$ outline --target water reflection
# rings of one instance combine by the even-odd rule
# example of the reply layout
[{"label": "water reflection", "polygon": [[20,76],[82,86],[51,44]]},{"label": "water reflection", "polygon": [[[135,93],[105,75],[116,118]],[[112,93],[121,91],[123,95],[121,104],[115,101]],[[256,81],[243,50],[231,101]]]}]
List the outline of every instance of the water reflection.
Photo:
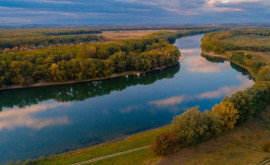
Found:
[{"label": "water reflection", "polygon": [[121,91],[125,89],[130,86],[141,85],[147,85],[152,84],[159,80],[164,79],[168,79],[173,78],[176,73],[180,70],[180,66],[174,66],[176,67],[169,68],[162,71],[158,71],[146,74],[147,75],[140,78],[135,77],[137,76],[122,77],[103,81],[99,81],[87,83],[82,83],[70,85],[55,86],[41,87],[25,89],[11,90],[4,91],[0,91],[0,111],[4,108],[11,108],[17,106],[21,108],[35,104],[37,104],[40,102],[48,100],[53,99],[59,102],[78,101],[82,101],[86,99],[98,96],[107,95],[114,91]]},{"label": "water reflection", "polygon": [[68,124],[69,122],[68,118],[69,117],[65,116],[50,118],[38,118],[34,117],[34,115],[43,111],[51,110],[58,107],[59,108],[65,106],[69,106],[69,103],[54,103],[52,104],[41,104],[28,107],[21,109],[15,108],[6,110],[0,113],[0,131],[5,130],[3,129],[13,130],[17,127],[26,127],[34,129],[41,129],[45,127],[51,126]]}]

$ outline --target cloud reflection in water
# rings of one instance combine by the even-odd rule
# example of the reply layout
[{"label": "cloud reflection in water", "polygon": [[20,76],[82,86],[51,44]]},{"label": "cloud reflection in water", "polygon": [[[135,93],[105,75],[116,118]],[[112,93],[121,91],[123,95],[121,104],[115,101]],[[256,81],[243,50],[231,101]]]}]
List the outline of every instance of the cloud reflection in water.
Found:
[{"label": "cloud reflection in water", "polygon": [[26,127],[34,129],[41,129],[45,127],[56,125],[62,125],[69,124],[69,121],[67,116],[63,116],[54,118],[37,118],[33,117],[34,114],[51,109],[62,106],[68,106],[71,104],[67,103],[54,103],[52,104],[41,104],[28,107],[22,109],[16,108],[3,111],[0,114],[0,131],[5,129],[12,130],[16,128],[17,127]]}]

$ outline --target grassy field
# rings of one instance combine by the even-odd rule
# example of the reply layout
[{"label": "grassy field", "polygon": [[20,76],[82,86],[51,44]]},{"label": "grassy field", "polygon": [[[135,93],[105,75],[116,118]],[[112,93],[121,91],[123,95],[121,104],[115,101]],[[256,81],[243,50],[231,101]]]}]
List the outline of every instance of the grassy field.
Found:
[{"label": "grassy field", "polygon": [[[104,31],[100,34],[97,35],[100,35],[106,38],[106,40],[114,40],[121,39],[138,38],[155,32],[162,31],[160,30],[123,30],[121,31]],[[165,30],[168,31],[177,31],[175,30]]]},{"label": "grassy field", "polygon": [[237,36],[233,36],[229,38],[223,40],[227,43],[230,43],[235,44],[235,41],[237,41],[237,45],[240,46],[253,46],[255,42],[257,44],[255,45],[265,46],[265,47],[269,46],[270,38],[269,36],[252,35],[235,35]]},{"label": "grassy field", "polygon": [[220,137],[214,138],[208,141],[192,147],[186,148],[175,154],[167,158],[165,158],[154,164],[158,165],[186,165],[197,164],[204,165],[202,164],[213,165],[242,165],[252,165],[257,164],[263,160],[270,158],[270,153],[264,152],[262,148],[265,142],[270,141],[270,106],[268,106],[267,110],[258,115],[255,119],[242,125],[237,127],[233,130],[224,134]]}]

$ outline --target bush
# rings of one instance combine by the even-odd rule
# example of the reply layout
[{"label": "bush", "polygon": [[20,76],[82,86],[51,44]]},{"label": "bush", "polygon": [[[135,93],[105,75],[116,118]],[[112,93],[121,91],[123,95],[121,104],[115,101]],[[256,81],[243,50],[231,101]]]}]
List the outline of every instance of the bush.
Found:
[{"label": "bush", "polygon": [[232,51],[232,55],[230,59],[235,62],[236,62],[240,64],[245,64],[244,58],[245,56],[244,57],[244,52],[240,51]]},{"label": "bush", "polygon": [[239,111],[239,116],[238,123],[242,123],[243,122],[251,119],[256,113],[265,108],[266,104],[266,96],[264,91],[260,89],[252,87],[244,91],[239,91],[232,95],[232,97],[228,100],[233,103],[235,108]]},{"label": "bush", "polygon": [[270,81],[257,81],[254,85],[253,87],[256,88],[264,90],[264,91],[266,95],[267,101],[269,104],[270,98]]},{"label": "bush", "polygon": [[206,119],[207,126],[208,128],[205,134],[205,139],[208,138],[218,135],[222,132],[222,123],[220,119],[220,116],[216,114],[211,112],[212,111],[207,111],[203,113]]},{"label": "bush", "polygon": [[163,156],[171,154],[177,151],[178,147],[178,140],[175,133],[171,131],[165,131],[167,132],[160,133],[155,139],[152,145],[152,150],[155,155],[158,155]]},{"label": "bush", "polygon": [[216,104],[212,109],[212,113],[216,114],[220,116],[220,120],[224,131],[233,129],[239,117],[238,113],[240,112],[234,108],[234,104],[229,101],[228,98],[225,98],[220,104]]},{"label": "bush", "polygon": [[270,66],[264,66],[259,70],[258,75],[258,79],[261,81],[270,81]]},{"label": "bush", "polygon": [[265,143],[264,143],[263,147],[263,151],[266,152],[270,152],[270,141],[269,141]]},{"label": "bush", "polygon": [[201,141],[206,140],[209,134],[208,121],[206,116],[204,113],[200,112],[198,107],[195,107],[188,110],[184,113],[181,115],[175,117],[172,124],[174,132],[176,132],[180,147],[184,147],[196,144]]}]

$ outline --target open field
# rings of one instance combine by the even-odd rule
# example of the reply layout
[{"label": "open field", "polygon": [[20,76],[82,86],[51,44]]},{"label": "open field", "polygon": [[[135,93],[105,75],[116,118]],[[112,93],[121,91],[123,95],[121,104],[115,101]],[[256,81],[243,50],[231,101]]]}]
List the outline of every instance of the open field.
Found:
[{"label": "open field", "polygon": [[[120,31],[104,31],[100,34],[97,34],[102,36],[104,37],[108,40],[126,39],[133,38],[137,38],[153,33],[160,31],[162,30],[122,30]],[[175,30],[165,30],[168,31],[177,31]]]}]

